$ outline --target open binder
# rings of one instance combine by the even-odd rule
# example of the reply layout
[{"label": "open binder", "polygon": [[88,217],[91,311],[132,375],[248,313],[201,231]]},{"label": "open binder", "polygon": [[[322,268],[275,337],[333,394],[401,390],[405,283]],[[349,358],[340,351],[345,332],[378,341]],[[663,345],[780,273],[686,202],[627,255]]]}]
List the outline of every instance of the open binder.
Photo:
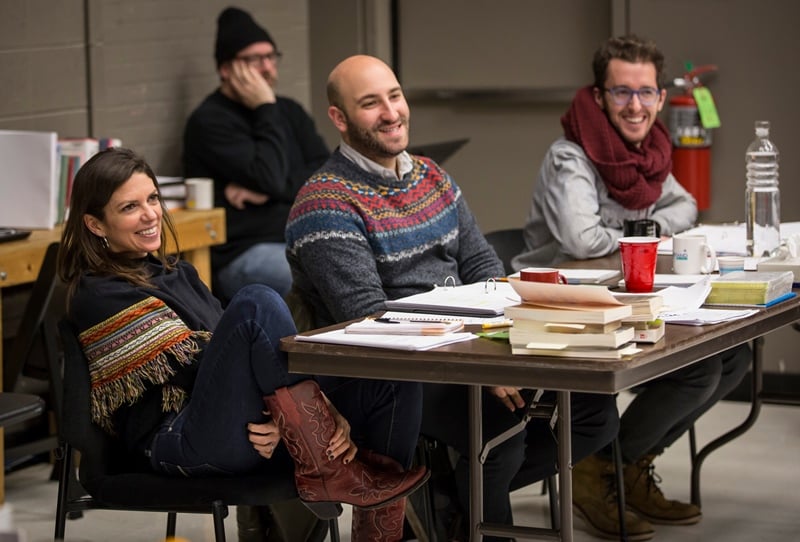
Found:
[{"label": "open binder", "polygon": [[503,314],[506,307],[520,303],[520,298],[508,283],[490,279],[484,282],[455,286],[435,286],[433,290],[385,302],[387,310],[465,316],[499,316]]}]

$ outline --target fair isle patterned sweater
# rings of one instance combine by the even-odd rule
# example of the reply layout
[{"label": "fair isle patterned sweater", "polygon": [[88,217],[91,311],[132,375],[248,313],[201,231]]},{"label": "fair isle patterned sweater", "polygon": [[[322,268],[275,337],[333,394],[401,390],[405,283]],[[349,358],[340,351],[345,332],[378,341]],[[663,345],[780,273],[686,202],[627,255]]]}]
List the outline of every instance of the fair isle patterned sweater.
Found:
[{"label": "fair isle patterned sweater", "polygon": [[295,289],[314,312],[316,325],[320,326],[365,316],[384,309],[384,301],[430,290],[435,284],[441,285],[448,276],[453,276],[457,284],[466,284],[505,274],[502,264],[483,236],[458,187],[444,170],[428,158],[412,156],[413,168],[402,180],[386,180],[364,170],[349,160],[337,149],[323,167],[309,179],[299,192],[289,217],[286,230],[287,254],[292,270]]}]

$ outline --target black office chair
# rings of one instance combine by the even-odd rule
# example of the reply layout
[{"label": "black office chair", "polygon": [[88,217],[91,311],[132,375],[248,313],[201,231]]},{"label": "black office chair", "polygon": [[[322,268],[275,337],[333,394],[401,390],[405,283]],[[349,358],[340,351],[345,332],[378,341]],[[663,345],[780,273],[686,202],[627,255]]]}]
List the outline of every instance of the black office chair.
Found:
[{"label": "black office chair", "polygon": [[[57,323],[64,350],[64,378],[63,411],[69,413],[59,426],[60,450],[63,461],[60,475],[54,537],[56,541],[64,539],[66,519],[73,514],[91,509],[104,509],[161,512],[167,512],[167,538],[175,536],[177,513],[213,513],[215,537],[216,542],[225,542],[224,518],[228,515],[228,505],[268,505],[272,503],[297,498],[292,469],[287,469],[284,475],[254,473],[238,476],[194,478],[169,477],[154,473],[141,460],[130,456],[120,444],[91,422],[89,402],[90,388],[88,365],[72,325],[64,319]],[[338,524],[336,519],[331,519],[328,524],[332,542],[339,542]],[[79,474],[75,468],[75,453],[80,452]]]},{"label": "black office chair", "polygon": [[494,249],[504,266],[506,274],[514,273],[514,269],[511,266],[511,260],[526,249],[522,228],[515,228],[513,229],[506,229],[493,231],[485,234],[485,238]]},{"label": "black office chair", "polygon": [[57,437],[51,427],[50,412],[57,427],[59,423],[62,389],[61,369],[57,341],[57,322],[64,312],[64,298],[60,283],[56,279],[56,261],[59,243],[51,243],[47,248],[36,280],[33,285],[19,325],[4,361],[3,376],[3,391],[33,394],[46,398],[46,408],[36,421],[32,420],[9,428],[6,436],[5,457],[7,464],[23,464],[29,458],[48,453],[58,446]]}]

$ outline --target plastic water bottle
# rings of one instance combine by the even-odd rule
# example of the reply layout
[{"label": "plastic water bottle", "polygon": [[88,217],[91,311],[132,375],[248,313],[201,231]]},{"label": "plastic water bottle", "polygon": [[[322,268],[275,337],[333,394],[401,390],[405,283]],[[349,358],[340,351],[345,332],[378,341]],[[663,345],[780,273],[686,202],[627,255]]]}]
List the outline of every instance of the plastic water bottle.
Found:
[{"label": "plastic water bottle", "polygon": [[771,255],[780,246],[780,199],[778,175],[779,150],[769,139],[769,131],[770,125],[768,121],[755,121],[756,138],[748,147],[746,153],[747,181],[746,188],[746,207],[747,251],[749,256],[759,257]]}]

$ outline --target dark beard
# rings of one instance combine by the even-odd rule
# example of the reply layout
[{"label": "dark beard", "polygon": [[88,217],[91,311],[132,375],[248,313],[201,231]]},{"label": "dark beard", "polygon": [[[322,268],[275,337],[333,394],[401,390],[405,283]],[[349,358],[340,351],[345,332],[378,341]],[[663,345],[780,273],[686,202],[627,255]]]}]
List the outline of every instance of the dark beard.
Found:
[{"label": "dark beard", "polygon": [[[407,149],[404,147],[396,151],[388,147],[379,140],[373,136],[373,130],[361,129],[350,123],[348,118],[347,129],[347,133],[350,140],[350,145],[364,155],[368,157],[387,158],[392,158],[397,156]],[[408,122],[407,118],[403,117],[400,122],[408,129]],[[374,129],[381,128],[379,126]]]}]

